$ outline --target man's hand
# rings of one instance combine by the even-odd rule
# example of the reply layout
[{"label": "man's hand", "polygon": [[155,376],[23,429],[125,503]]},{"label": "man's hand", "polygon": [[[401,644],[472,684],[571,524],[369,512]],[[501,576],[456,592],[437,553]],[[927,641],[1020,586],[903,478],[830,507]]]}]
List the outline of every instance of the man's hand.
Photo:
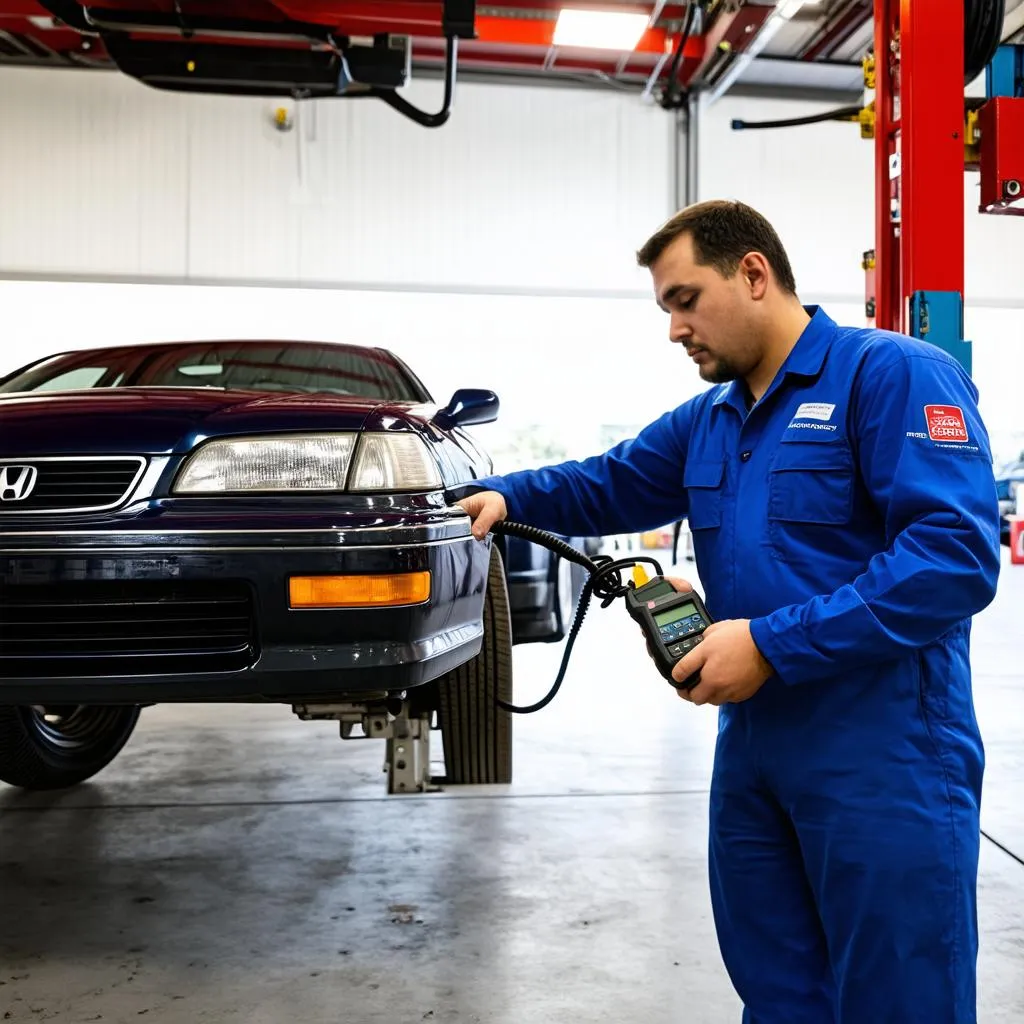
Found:
[{"label": "man's hand", "polygon": [[465,510],[473,520],[473,534],[478,539],[483,539],[487,534],[495,522],[504,520],[507,516],[507,509],[505,498],[499,493],[495,491],[483,491],[461,500],[456,503]]},{"label": "man's hand", "polygon": [[772,666],[762,655],[753,640],[747,619],[736,619],[713,623],[705,630],[703,642],[679,661],[673,670],[673,679],[680,682],[696,672],[700,672],[700,682],[691,690],[678,690],[679,696],[697,705],[710,704],[738,703],[751,698],[774,673]]}]

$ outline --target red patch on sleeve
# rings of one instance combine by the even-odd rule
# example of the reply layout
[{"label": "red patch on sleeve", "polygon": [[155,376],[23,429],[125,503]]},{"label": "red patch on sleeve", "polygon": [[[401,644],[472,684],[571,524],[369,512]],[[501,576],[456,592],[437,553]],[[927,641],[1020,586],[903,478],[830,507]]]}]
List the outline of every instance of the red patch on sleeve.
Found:
[{"label": "red patch on sleeve", "polygon": [[964,417],[962,410],[958,407],[933,405],[926,405],[924,409],[928,428],[928,435],[933,441],[966,443],[969,439]]}]

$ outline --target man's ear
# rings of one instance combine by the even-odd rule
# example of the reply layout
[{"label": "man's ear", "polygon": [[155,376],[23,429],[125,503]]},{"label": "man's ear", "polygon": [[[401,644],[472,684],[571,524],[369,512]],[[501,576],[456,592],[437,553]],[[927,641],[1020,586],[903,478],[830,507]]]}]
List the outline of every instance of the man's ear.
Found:
[{"label": "man's ear", "polygon": [[756,301],[762,300],[767,291],[771,276],[771,269],[765,257],[760,252],[750,252],[741,259],[739,268],[742,278],[752,298]]}]

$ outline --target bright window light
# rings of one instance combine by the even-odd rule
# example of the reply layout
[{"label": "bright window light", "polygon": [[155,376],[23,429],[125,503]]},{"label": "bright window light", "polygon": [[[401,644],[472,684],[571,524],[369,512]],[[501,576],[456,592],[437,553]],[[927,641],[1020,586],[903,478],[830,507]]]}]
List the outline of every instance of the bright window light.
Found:
[{"label": "bright window light", "polygon": [[560,12],[556,25],[553,42],[557,46],[630,51],[635,48],[649,25],[649,16],[641,13],[629,13],[564,9]]}]

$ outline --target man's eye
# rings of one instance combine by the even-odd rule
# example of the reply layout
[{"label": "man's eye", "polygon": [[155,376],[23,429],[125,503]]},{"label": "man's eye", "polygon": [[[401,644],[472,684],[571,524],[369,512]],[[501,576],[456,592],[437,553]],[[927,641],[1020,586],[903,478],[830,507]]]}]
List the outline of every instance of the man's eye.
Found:
[{"label": "man's eye", "polygon": [[693,309],[696,301],[697,296],[692,296],[688,299],[680,302],[680,308],[687,311]]}]

